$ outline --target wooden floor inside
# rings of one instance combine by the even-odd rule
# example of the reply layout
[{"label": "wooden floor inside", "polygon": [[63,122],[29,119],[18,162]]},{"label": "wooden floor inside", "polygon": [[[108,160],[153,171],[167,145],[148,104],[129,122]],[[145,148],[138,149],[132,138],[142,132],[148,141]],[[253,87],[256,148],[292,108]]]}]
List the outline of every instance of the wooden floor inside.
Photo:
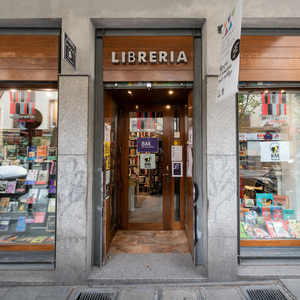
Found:
[{"label": "wooden floor inside", "polygon": [[161,231],[123,230],[118,230],[111,243],[108,253],[175,253],[190,253],[187,240],[184,230]]}]

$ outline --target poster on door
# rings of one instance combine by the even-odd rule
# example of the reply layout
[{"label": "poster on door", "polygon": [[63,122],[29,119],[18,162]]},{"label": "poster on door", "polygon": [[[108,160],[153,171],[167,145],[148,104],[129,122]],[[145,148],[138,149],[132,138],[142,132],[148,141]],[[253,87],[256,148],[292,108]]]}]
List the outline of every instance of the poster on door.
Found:
[{"label": "poster on door", "polygon": [[110,170],[110,142],[104,142],[104,157],[106,166],[106,170]]},{"label": "poster on door", "polygon": [[285,141],[286,142],[279,142],[275,141],[273,142],[260,142],[261,158],[261,162],[286,162],[290,160],[290,155],[289,142]]},{"label": "poster on door", "polygon": [[182,161],[182,146],[178,145],[174,145],[172,146],[171,147],[171,160],[174,161]]},{"label": "poster on door", "polygon": [[183,163],[181,162],[172,162],[172,177],[183,177]]},{"label": "poster on door", "polygon": [[140,154],[140,169],[155,169],[155,161],[156,159],[155,154]]},{"label": "poster on door", "polygon": [[153,152],[157,153],[158,151],[158,138],[138,138],[137,141],[137,151],[140,152]]}]

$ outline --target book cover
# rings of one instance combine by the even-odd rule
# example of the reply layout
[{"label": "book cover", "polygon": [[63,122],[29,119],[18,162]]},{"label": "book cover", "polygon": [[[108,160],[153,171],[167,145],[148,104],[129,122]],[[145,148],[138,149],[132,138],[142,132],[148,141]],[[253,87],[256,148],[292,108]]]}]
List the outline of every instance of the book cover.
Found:
[{"label": "book cover", "polygon": [[266,221],[270,221],[272,220],[271,211],[270,207],[262,207],[262,215]]},{"label": "book cover", "polygon": [[7,211],[10,200],[10,198],[1,198],[0,203],[0,213],[6,213]]},{"label": "book cover", "polygon": [[246,224],[250,224],[252,225],[256,224],[256,222],[255,213],[253,212],[245,212],[245,222]]},{"label": "book cover", "polygon": [[49,193],[51,194],[55,194],[56,192],[56,180],[50,180]]},{"label": "book cover", "polygon": [[52,161],[50,169],[50,175],[56,175],[56,161]]},{"label": "book cover", "polygon": [[47,156],[47,147],[45,146],[37,146],[37,156],[36,154],[37,159],[45,159]]},{"label": "book cover", "polygon": [[271,221],[266,221],[265,224],[266,222],[266,226],[270,236],[272,237],[270,238],[276,238],[276,234],[273,226],[273,222]]},{"label": "book cover", "polygon": [[295,220],[295,213],[294,209],[283,209],[283,219],[286,220]]},{"label": "book cover", "polygon": [[245,229],[244,228],[244,223],[242,222],[240,222],[240,238],[249,238],[247,234],[246,233]]},{"label": "book cover", "polygon": [[277,221],[278,220],[283,220],[282,208],[280,207],[273,207],[275,206],[271,207],[271,213],[273,217],[273,220]]},{"label": "book cover", "polygon": [[35,204],[37,199],[38,191],[40,190],[36,189],[33,188],[29,190],[28,197],[26,203],[29,204]]},{"label": "book cover", "polygon": [[26,215],[25,222],[26,223],[33,223],[34,221],[34,214],[32,208],[29,208]]},{"label": "book cover", "polygon": [[24,179],[19,179],[17,180],[16,191],[18,193],[22,193],[26,191],[26,180]]},{"label": "book cover", "polygon": [[32,144],[34,147],[41,146],[41,139],[43,139],[39,136],[35,136],[37,137],[32,137]]},{"label": "book cover", "polygon": [[5,194],[6,193],[6,189],[8,182],[7,180],[0,180],[0,193]]},{"label": "book cover", "polygon": [[15,242],[20,243],[28,243],[32,241],[34,238],[35,240],[35,236],[24,236],[20,238]]},{"label": "book cover", "polygon": [[18,207],[19,202],[17,201],[10,201],[8,205],[7,212],[16,212]]},{"label": "book cover", "polygon": [[29,242],[32,243],[41,243],[48,237],[46,236],[39,236],[35,237],[32,241]]},{"label": "book cover", "polygon": [[254,205],[254,200],[249,198],[246,198],[245,201],[245,207],[253,207]]},{"label": "book cover", "polygon": [[269,207],[273,205],[273,194],[271,193],[258,193],[257,192],[256,197],[257,206],[264,207]]},{"label": "book cover", "polygon": [[6,148],[6,158],[10,160],[16,160],[17,158],[17,146],[15,145],[7,145]]},{"label": "book cover", "polygon": [[258,227],[263,228],[265,228],[265,218],[262,216],[258,216],[256,220],[256,225],[257,223]]},{"label": "book cover", "polygon": [[26,213],[27,211],[28,205],[29,204],[25,203],[20,202],[18,205],[17,212],[22,213]]},{"label": "book cover", "polygon": [[276,221],[278,222],[273,221],[273,226],[277,237],[290,237],[289,231],[285,229],[284,225],[282,221]]},{"label": "book cover", "polygon": [[16,189],[16,187],[17,181],[8,181],[6,188],[6,193],[11,194],[15,193]]},{"label": "book cover", "polygon": [[41,142],[40,146],[44,146],[49,147],[51,145],[51,141],[52,137],[50,136],[46,136],[48,137],[43,137],[41,138]]},{"label": "book cover", "polygon": [[27,174],[26,183],[26,185],[34,185],[36,181],[38,172],[39,171],[35,169],[33,170],[29,170]]},{"label": "book cover", "polygon": [[1,235],[0,238],[0,243],[6,242],[7,240],[8,239],[13,236],[11,235]]},{"label": "book cover", "polygon": [[11,217],[1,217],[0,222],[0,232],[7,232],[9,226],[10,218]]},{"label": "book cover", "polygon": [[43,185],[48,183],[48,171],[46,170],[40,170],[38,173],[36,181],[36,185]]},{"label": "book cover", "polygon": [[290,219],[289,221],[288,219],[288,225],[289,231],[291,235],[292,236],[298,238],[300,238],[300,220],[294,220]]},{"label": "book cover", "polygon": [[48,242],[53,243],[55,242],[55,236],[53,235],[49,236],[44,240],[44,242]]},{"label": "book cover", "polygon": [[270,238],[270,237],[269,233],[264,230],[265,229],[259,228],[254,228],[254,231],[257,238]]},{"label": "book cover", "polygon": [[55,216],[48,216],[47,223],[46,231],[49,232],[54,232],[55,230]]},{"label": "book cover", "polygon": [[45,189],[41,189],[40,188],[38,197],[37,199],[37,203],[40,204],[48,204],[48,189],[44,188]]},{"label": "book cover", "polygon": [[18,235],[10,235],[2,242],[7,243],[11,243],[16,241],[19,237]]},{"label": "book cover", "polygon": [[28,155],[28,160],[30,161],[34,161],[37,157],[37,147],[35,146],[28,146],[27,157]]},{"label": "book cover", "polygon": [[41,209],[37,211],[34,215],[34,222],[32,223],[44,223],[45,218],[46,214],[46,209]]},{"label": "book cover", "polygon": [[26,225],[27,225],[25,221],[26,217],[25,216],[22,216],[18,217],[18,219],[16,227],[16,232],[24,232],[26,229]]},{"label": "book cover", "polygon": [[49,147],[48,150],[48,160],[56,160],[57,158],[57,148],[55,147]]},{"label": "book cover", "polygon": [[254,230],[253,225],[248,224],[244,223],[243,222],[243,226],[248,237],[252,238],[256,238],[254,237],[256,236]]},{"label": "book cover", "polygon": [[55,212],[55,198],[49,198],[48,211],[49,212]]}]

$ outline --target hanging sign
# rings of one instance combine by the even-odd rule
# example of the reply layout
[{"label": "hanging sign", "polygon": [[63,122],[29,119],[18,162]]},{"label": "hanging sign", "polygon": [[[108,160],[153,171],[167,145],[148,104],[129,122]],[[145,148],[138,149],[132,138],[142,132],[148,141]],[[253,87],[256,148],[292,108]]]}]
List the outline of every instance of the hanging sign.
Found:
[{"label": "hanging sign", "polygon": [[66,33],[64,33],[64,59],[72,66],[75,71],[76,69],[76,61],[77,53],[75,44],[74,44]]},{"label": "hanging sign", "polygon": [[137,147],[138,145],[137,151],[140,152],[158,152],[158,138],[138,138],[137,141]]},{"label": "hanging sign", "polygon": [[230,12],[230,13],[222,27],[221,59],[220,64],[218,80],[218,84],[217,103],[233,95],[238,92],[239,63],[240,53],[241,19],[242,21],[242,0],[236,0]]},{"label": "hanging sign", "polygon": [[155,154],[140,154],[140,169],[155,169]]},{"label": "hanging sign", "polygon": [[261,154],[261,162],[285,162],[289,161],[290,157],[289,142],[277,142],[273,141],[275,142],[260,142]]}]

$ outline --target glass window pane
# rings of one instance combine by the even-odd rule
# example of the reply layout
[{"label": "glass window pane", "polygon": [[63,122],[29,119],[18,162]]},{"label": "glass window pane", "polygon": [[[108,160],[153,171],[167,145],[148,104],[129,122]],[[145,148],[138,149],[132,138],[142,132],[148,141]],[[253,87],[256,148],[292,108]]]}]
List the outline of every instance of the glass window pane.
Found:
[{"label": "glass window pane", "polygon": [[[57,148],[57,119],[58,101],[57,90],[40,91],[36,90],[0,90],[0,214],[0,244],[2,250],[9,249],[11,255],[6,253],[0,256],[0,263],[4,260],[14,263],[39,262],[54,262],[55,224],[56,198],[56,170]],[[27,252],[21,255],[15,254],[22,249],[22,245],[26,245]]]}]

